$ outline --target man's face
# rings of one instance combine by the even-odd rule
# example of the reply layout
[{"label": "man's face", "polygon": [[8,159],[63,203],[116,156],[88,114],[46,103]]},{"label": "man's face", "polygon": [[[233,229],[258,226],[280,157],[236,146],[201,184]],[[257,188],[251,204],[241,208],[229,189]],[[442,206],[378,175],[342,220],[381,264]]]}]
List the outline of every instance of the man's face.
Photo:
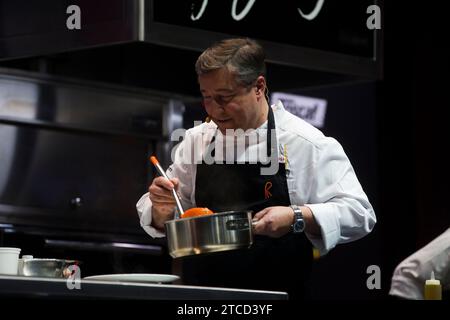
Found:
[{"label": "man's face", "polygon": [[223,68],[199,76],[198,79],[206,111],[219,128],[224,135],[226,129],[241,129],[246,130],[253,127],[259,113],[255,87],[245,87],[237,85],[234,80],[234,76]]}]

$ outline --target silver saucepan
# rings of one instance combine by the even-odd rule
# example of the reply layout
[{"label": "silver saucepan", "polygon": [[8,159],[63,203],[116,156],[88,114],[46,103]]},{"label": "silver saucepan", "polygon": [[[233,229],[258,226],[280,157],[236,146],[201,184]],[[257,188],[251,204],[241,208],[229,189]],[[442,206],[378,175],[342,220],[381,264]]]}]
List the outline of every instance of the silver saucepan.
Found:
[{"label": "silver saucepan", "polygon": [[252,211],[229,211],[214,214],[188,218],[184,218],[167,221],[165,227],[168,244],[169,254],[174,258],[192,255],[245,248],[250,247],[253,242],[252,219]]}]

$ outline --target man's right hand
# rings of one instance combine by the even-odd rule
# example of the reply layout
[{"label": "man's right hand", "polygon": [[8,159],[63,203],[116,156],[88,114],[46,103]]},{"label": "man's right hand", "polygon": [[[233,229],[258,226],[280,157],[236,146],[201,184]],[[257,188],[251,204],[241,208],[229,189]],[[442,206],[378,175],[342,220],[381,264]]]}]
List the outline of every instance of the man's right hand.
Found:
[{"label": "man's right hand", "polygon": [[175,188],[177,191],[179,184],[179,180],[175,178],[170,179],[170,181],[163,177],[156,177],[153,181],[149,188],[149,197],[152,202],[152,224],[155,228],[160,229],[164,229],[164,223],[169,220],[173,218],[176,203],[173,197],[172,189]]}]

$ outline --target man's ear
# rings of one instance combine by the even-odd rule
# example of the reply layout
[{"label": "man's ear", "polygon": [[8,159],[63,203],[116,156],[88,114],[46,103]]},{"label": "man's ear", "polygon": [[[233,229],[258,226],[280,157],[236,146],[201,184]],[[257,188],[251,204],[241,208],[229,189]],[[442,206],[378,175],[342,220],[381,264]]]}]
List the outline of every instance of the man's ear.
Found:
[{"label": "man's ear", "polygon": [[256,82],[256,88],[258,97],[259,96],[264,96],[266,84],[265,79],[263,76],[259,76]]}]

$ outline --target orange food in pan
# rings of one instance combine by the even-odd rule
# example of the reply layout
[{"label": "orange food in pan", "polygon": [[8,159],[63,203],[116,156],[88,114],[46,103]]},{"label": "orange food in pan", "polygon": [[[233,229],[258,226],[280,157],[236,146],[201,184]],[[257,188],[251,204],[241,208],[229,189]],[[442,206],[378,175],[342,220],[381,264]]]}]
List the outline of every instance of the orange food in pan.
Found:
[{"label": "orange food in pan", "polygon": [[200,216],[213,214],[213,213],[210,209],[206,208],[201,208],[195,207],[184,211],[184,212],[181,216],[181,218],[197,217]]}]

